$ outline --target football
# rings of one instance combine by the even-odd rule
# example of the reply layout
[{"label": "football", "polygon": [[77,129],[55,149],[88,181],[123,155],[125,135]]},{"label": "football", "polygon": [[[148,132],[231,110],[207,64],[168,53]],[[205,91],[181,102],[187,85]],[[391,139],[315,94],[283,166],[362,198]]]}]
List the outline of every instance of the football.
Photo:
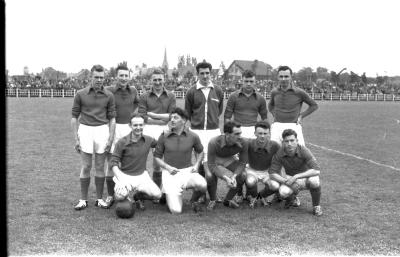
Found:
[{"label": "football", "polygon": [[119,218],[128,219],[133,217],[135,212],[135,210],[132,202],[127,199],[123,199],[125,200],[119,201],[117,203],[115,209],[116,214]]}]

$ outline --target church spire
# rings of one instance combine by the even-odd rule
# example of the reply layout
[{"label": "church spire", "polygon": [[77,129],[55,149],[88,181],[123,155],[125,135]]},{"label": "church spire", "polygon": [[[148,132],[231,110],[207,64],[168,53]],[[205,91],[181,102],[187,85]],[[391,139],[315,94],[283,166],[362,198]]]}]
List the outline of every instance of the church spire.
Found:
[{"label": "church spire", "polygon": [[162,69],[163,69],[166,74],[168,70],[168,66],[167,55],[166,48],[165,47],[164,57],[162,65]]}]

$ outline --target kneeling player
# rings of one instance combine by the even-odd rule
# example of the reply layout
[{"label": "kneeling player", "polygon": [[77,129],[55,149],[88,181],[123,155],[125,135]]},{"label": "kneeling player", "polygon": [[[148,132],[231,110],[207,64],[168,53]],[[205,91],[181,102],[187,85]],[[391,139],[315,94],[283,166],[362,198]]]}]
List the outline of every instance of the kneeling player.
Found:
[{"label": "kneeling player", "polygon": [[[203,158],[203,148],[199,136],[185,127],[188,116],[187,112],[179,108],[175,108],[170,114],[169,129],[161,134],[158,141],[154,156],[162,171],[162,189],[166,196],[167,204],[171,213],[178,214],[182,212],[183,204],[182,194],[183,190],[192,189],[194,191],[191,199],[192,207],[195,212],[201,211],[201,207],[197,202],[200,196],[204,194],[207,190],[207,181],[198,172],[200,164]],[[193,149],[196,153],[196,162],[193,166],[191,160]]]},{"label": "kneeling player", "polygon": [[[311,194],[313,209],[313,214],[317,216],[322,216],[322,211],[320,205],[321,188],[319,176],[320,172],[320,168],[313,154],[304,146],[298,144],[297,133],[291,129],[285,129],[282,134],[282,148],[274,155],[269,172],[272,179],[280,183],[279,192],[281,198],[286,199],[285,208],[292,206],[296,207],[300,205],[300,202],[296,195],[302,190],[309,190]],[[278,175],[283,165],[287,175],[284,176]]]},{"label": "kneeling player", "polygon": [[250,139],[248,149],[248,164],[246,167],[246,179],[247,193],[250,207],[254,208],[257,202],[257,197],[258,193],[257,188],[257,183],[260,182],[264,184],[265,188],[259,193],[261,197],[262,203],[265,207],[268,203],[266,197],[279,190],[279,183],[271,179],[268,173],[268,169],[270,168],[272,159],[274,155],[279,149],[280,147],[278,143],[270,140],[270,124],[266,121],[258,121],[255,126],[255,130],[254,134],[256,138],[254,139]]},{"label": "kneeling player", "polygon": [[[111,160],[111,166],[114,173],[115,190],[115,200],[120,201],[124,200],[126,198],[131,201],[136,200],[136,204],[138,208],[143,210],[144,206],[141,200],[145,197],[152,199],[160,199],[161,195],[161,192],[158,186],[152,181],[146,168],[146,163],[148,154],[151,148],[155,148],[157,142],[154,138],[142,134],[144,125],[144,119],[140,115],[135,114],[130,121],[130,125],[132,132],[119,140],[116,144]],[[132,198],[134,194],[136,198]],[[141,194],[141,198],[137,196]]]},{"label": "kneeling player", "polygon": [[[211,139],[208,145],[208,165],[209,171],[206,170],[206,176],[210,189],[210,201],[207,207],[208,210],[213,210],[216,205],[216,197],[218,178],[223,179],[227,184],[230,189],[226,195],[224,201],[224,205],[233,208],[238,208],[239,205],[233,198],[238,191],[243,185],[246,177],[245,172],[245,168],[248,158],[247,154],[248,148],[248,142],[241,137],[241,125],[234,121],[227,121],[224,125],[224,134]],[[234,156],[238,154],[239,156],[239,160]]]}]

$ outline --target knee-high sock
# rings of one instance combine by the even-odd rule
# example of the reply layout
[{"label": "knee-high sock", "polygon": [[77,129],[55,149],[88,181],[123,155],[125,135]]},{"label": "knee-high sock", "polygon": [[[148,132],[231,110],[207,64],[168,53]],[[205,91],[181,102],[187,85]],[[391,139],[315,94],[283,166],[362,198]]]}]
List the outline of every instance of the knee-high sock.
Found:
[{"label": "knee-high sock", "polygon": [[160,188],[161,188],[162,180],[162,173],[158,171],[153,171],[153,173],[152,178],[155,184]]},{"label": "knee-high sock", "polygon": [[210,198],[210,201],[215,201],[216,199],[217,187],[218,179],[214,174],[211,180],[207,181],[207,190],[209,194]]},{"label": "knee-high sock", "polygon": [[224,200],[224,201],[228,201],[233,199],[233,198],[240,188],[242,188],[245,183],[245,177],[241,174],[236,176],[236,180],[237,186],[234,188],[230,188]]},{"label": "knee-high sock", "polygon": [[98,177],[96,176],[95,178],[96,192],[97,199],[101,199],[103,194],[104,187],[105,177]]},{"label": "knee-high sock", "polygon": [[[254,186],[250,188],[247,185],[246,188],[246,194],[247,196],[250,195],[253,197],[257,197],[257,184],[255,185]],[[240,195],[239,192],[236,194]],[[240,187],[239,190],[240,192]]]},{"label": "knee-high sock", "polygon": [[113,196],[114,195],[114,191],[115,183],[112,176],[109,176],[105,177],[105,178],[107,186],[107,191],[109,196]]},{"label": "knee-high sock", "polygon": [[88,200],[88,191],[90,183],[90,177],[86,178],[80,178],[81,192],[81,199],[84,200]]},{"label": "knee-high sock", "polygon": [[193,193],[192,196],[190,200],[191,203],[198,201],[201,196],[205,194],[204,193],[200,191],[194,190],[193,189]]},{"label": "knee-high sock", "polygon": [[310,190],[312,201],[313,206],[317,206],[320,205],[321,190],[321,186],[317,188],[311,188]]},{"label": "knee-high sock", "polygon": [[265,187],[260,193],[260,196],[264,198],[269,196],[275,193],[277,191],[274,191],[270,190],[268,186],[266,184]]}]

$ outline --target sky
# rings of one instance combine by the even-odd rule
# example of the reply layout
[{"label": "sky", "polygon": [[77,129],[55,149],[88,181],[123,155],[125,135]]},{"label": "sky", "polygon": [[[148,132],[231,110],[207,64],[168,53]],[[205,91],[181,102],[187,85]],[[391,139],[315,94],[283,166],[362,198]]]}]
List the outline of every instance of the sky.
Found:
[{"label": "sky", "polygon": [[399,13],[400,1],[392,0],[296,0],[273,1],[267,0],[122,0],[6,0],[6,67],[11,75],[23,74],[24,65],[28,67],[31,73],[39,73],[46,67],[69,73],[75,73],[85,68],[89,69],[95,64],[102,64],[105,68],[115,67],[119,62],[127,61],[130,68],[146,63],[148,67],[161,66],[166,48],[169,68],[176,67],[180,55],[196,57],[198,61],[207,60],[217,69],[223,61],[226,68],[235,60],[257,60],[265,62],[275,68],[281,65],[289,65],[295,72],[304,67],[324,67],[331,71],[339,72],[343,67],[360,75],[365,72],[368,77],[400,75],[400,17]]}]

